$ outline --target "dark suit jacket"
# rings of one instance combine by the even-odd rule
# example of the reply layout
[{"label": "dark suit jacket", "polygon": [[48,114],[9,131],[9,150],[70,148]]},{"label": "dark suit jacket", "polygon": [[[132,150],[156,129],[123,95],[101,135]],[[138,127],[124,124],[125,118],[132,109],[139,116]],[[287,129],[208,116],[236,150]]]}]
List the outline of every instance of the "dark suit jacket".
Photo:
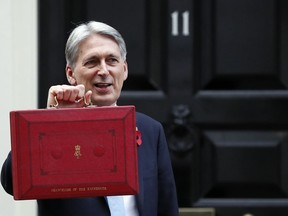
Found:
[{"label": "dark suit jacket", "polygon": [[[136,116],[137,121],[136,124],[139,130],[142,134],[142,143],[138,148],[138,169],[140,192],[136,197],[136,201],[140,216],[174,216],[179,215],[175,185],[171,162],[165,137],[163,129],[160,123],[145,115],[138,112]],[[38,206],[38,216],[106,216],[110,215],[109,209],[105,197],[97,197],[93,198],[58,199],[37,200]],[[13,194],[12,179],[11,156],[11,152],[3,165],[1,173],[1,182],[3,187],[8,193]]]}]

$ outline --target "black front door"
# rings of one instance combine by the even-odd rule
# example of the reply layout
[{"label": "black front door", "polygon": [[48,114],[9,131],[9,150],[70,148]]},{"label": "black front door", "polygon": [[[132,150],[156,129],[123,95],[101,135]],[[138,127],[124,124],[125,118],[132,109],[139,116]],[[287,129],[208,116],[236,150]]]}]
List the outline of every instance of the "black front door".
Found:
[{"label": "black front door", "polygon": [[72,0],[74,1],[40,0],[39,8],[39,107],[45,107],[49,85],[66,83],[64,52],[65,41],[71,28],[79,22],[91,19],[106,22],[117,28],[126,40],[128,53],[129,76],[118,104],[134,104],[138,112],[143,112],[160,121],[165,128],[177,185],[179,203],[180,207],[214,207],[218,216],[244,215],[248,214],[266,216],[288,216],[288,92],[288,18],[287,14],[288,4],[285,0],[167,0],[140,0],[136,2],[132,0],[113,1]]}]

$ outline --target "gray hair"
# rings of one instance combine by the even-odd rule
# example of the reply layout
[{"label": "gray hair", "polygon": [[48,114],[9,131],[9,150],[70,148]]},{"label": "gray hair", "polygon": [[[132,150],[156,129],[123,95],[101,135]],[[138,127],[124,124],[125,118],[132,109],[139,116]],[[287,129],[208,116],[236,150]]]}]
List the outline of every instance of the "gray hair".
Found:
[{"label": "gray hair", "polygon": [[84,23],[76,27],[71,33],[67,41],[65,51],[66,63],[72,67],[73,68],[74,68],[78,57],[79,46],[81,42],[85,40],[90,36],[94,34],[98,34],[112,38],[118,44],[120,51],[121,58],[122,58],[125,62],[127,53],[125,41],[121,35],[117,30],[110,26],[101,22],[91,21],[87,23]]}]

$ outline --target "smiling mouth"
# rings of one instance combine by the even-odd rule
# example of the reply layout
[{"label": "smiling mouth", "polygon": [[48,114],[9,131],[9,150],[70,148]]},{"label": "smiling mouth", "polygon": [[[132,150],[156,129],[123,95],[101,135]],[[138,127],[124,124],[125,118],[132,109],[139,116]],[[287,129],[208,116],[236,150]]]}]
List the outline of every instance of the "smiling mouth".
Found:
[{"label": "smiling mouth", "polygon": [[107,83],[99,83],[95,84],[95,87],[100,88],[106,88],[112,85],[113,84]]}]

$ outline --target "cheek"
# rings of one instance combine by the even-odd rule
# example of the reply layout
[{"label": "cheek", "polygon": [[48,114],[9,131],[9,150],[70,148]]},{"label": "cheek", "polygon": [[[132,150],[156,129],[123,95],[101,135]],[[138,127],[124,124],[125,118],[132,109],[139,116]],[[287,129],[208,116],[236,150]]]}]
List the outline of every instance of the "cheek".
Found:
[{"label": "cheek", "polygon": [[120,89],[122,88],[123,84],[126,79],[126,76],[124,75],[122,75],[118,77],[118,85]]},{"label": "cheek", "polygon": [[87,83],[91,81],[91,79],[92,81],[94,77],[94,73],[93,71],[85,70],[85,71],[83,70],[81,71],[79,71],[77,75],[77,81],[80,82],[85,82]]}]

